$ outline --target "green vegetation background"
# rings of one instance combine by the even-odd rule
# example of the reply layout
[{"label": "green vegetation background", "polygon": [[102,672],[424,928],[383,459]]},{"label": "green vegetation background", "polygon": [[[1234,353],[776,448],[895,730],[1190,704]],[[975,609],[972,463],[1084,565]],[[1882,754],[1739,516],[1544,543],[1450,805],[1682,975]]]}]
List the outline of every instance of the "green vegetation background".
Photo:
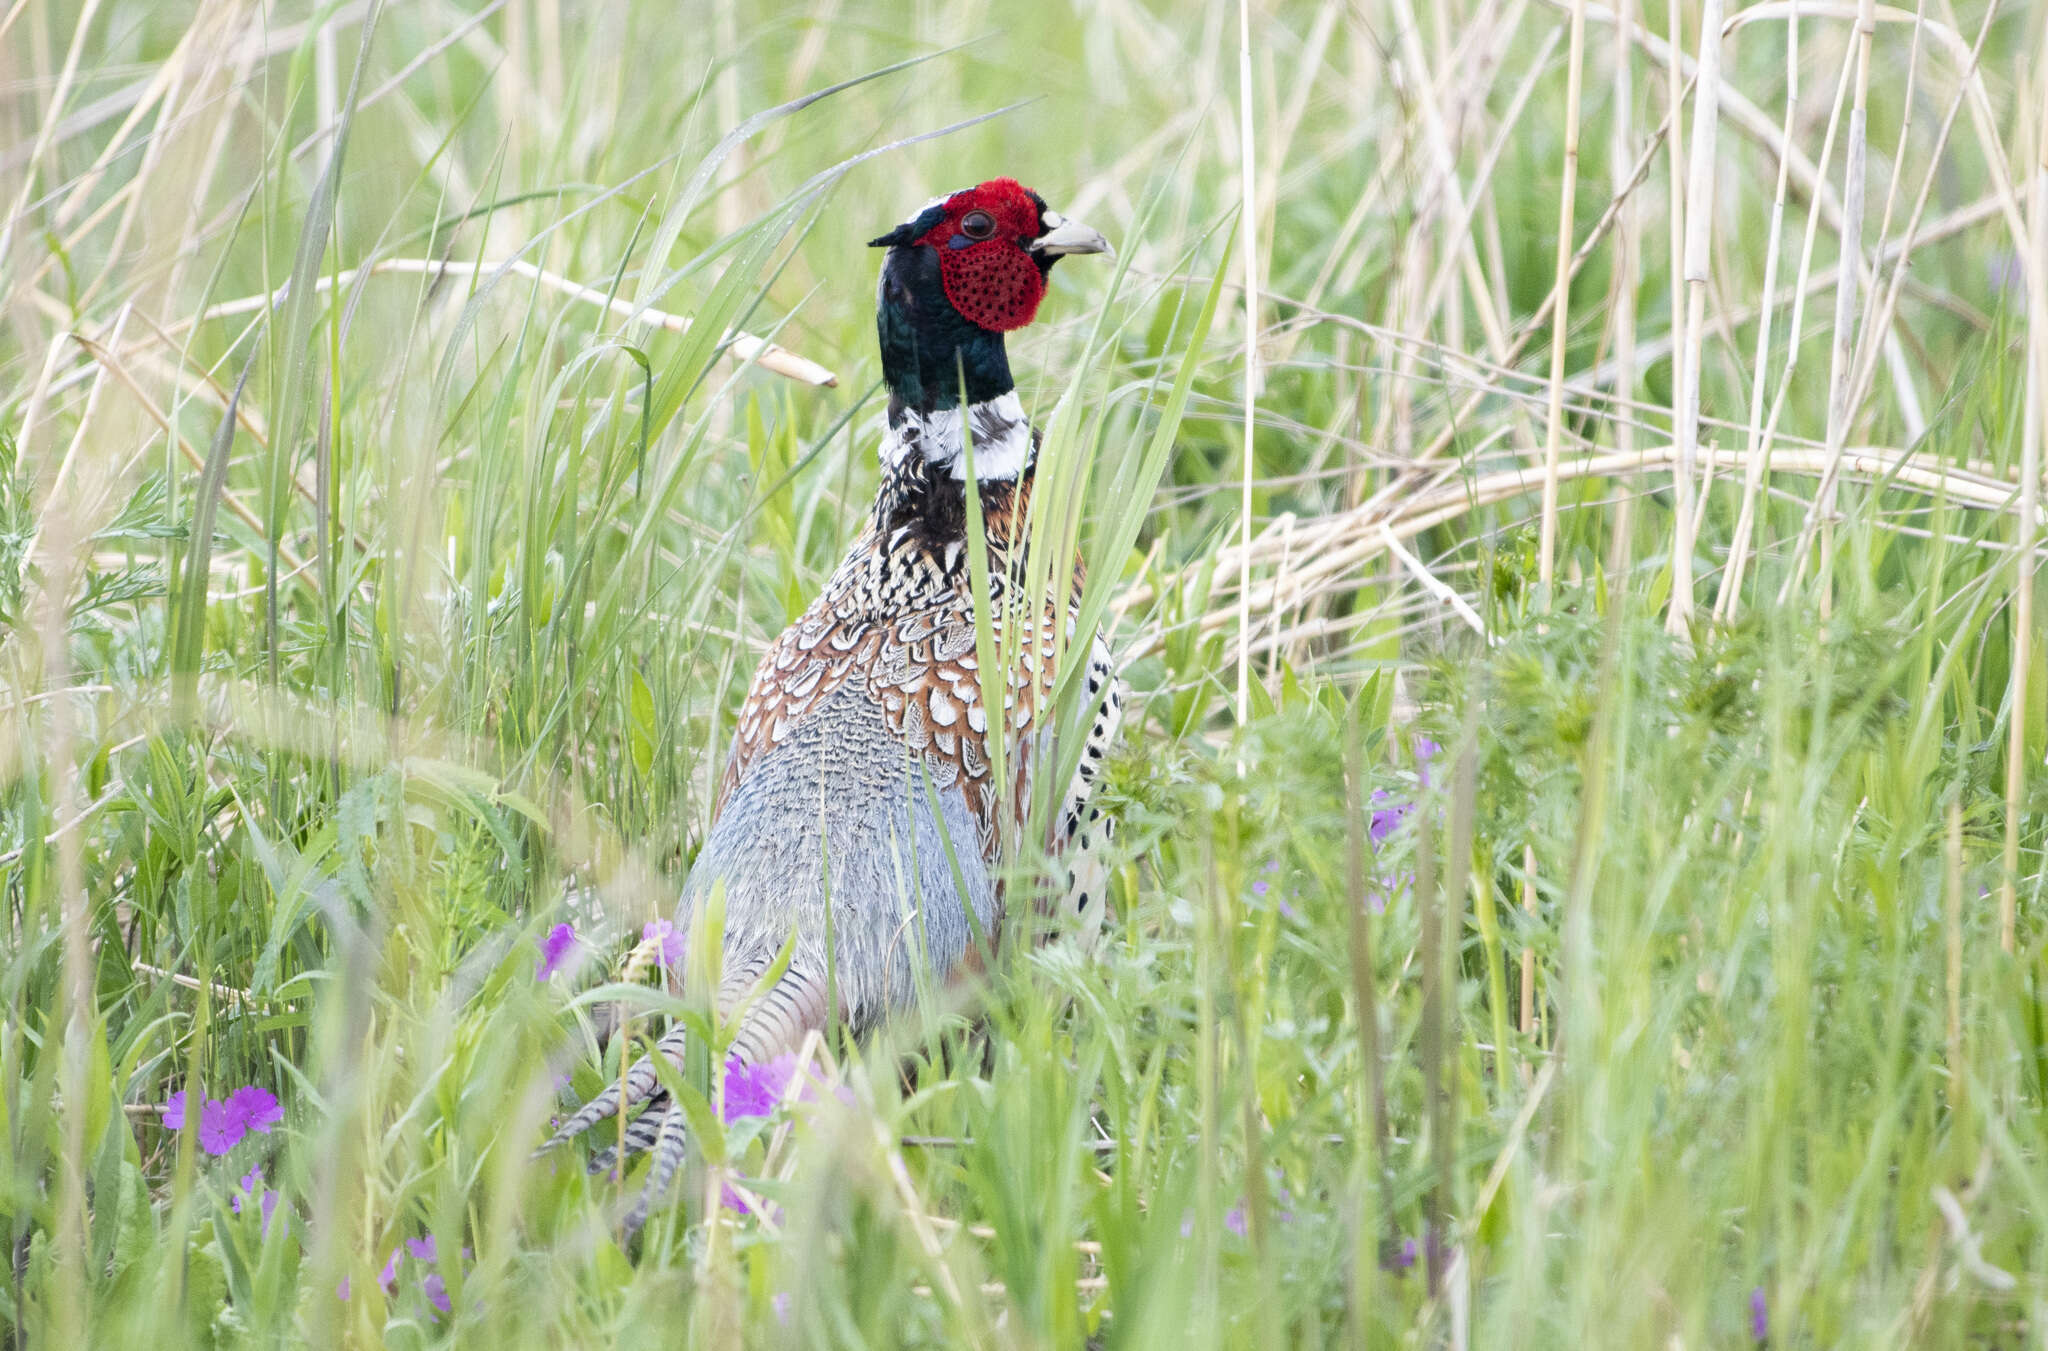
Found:
[{"label": "green vegetation background", "polygon": [[[1787,6],[1739,8],[1711,154],[1701,326],[1686,328],[1663,4],[1622,44],[1609,10],[1587,6],[1576,105],[1570,7],[1499,0],[1252,5],[1246,128],[1236,7],[1159,4],[151,3],[19,3],[0,24],[0,886],[7,934],[0,983],[0,1205],[12,1256],[0,1303],[11,1345],[1750,1346],[2020,1346],[2048,1330],[2042,930],[2043,644],[2014,676],[2021,463],[2037,461],[2043,387],[2028,298],[2045,14],[2025,6],[1899,9],[1803,3],[1789,84]],[[614,1007],[642,1032],[679,1010],[625,954],[671,903],[703,831],[733,711],[761,647],[814,593],[858,527],[874,478],[873,237],[940,191],[1010,173],[1116,241],[1118,262],[1069,261],[1012,358],[1048,442],[1045,556],[1080,548],[1134,697],[1105,797],[1120,815],[1110,928],[1096,953],[1018,943],[993,981],[836,1066],[857,1103],[698,1132],[703,1158],[629,1255],[614,1242],[621,1183],[528,1155],[561,1099],[598,1088],[631,1038],[593,1035]],[[167,1095],[255,1084],[284,1100],[285,1122],[214,1160],[158,1119]],[[1260,282],[1248,596],[1240,597],[1248,227]],[[1552,415],[1551,319],[1567,146],[1578,152],[1566,342]],[[1670,472],[1688,353],[1699,362],[1696,522]],[[837,374],[823,389],[736,360],[728,328],[766,336]],[[581,970],[536,981],[539,936],[573,918],[586,939]],[[1552,426],[1560,449],[1555,583],[1545,586],[1540,504]],[[1837,307],[1844,215],[1875,273]],[[1672,637],[1674,540],[1693,567],[1697,614]],[[1829,460],[1846,446],[1827,530],[1801,544]],[[767,1216],[719,1212],[725,1178],[753,1179]],[[252,1167],[285,1219],[233,1205]],[[1700,7],[1683,4],[1679,47],[1700,52]]]}]

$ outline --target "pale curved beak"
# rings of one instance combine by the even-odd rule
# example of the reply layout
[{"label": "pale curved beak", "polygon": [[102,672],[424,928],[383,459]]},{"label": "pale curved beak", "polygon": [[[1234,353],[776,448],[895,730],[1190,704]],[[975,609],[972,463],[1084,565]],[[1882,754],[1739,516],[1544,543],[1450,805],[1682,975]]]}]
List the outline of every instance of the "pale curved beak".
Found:
[{"label": "pale curved beak", "polygon": [[1101,233],[1085,225],[1066,219],[1058,213],[1049,209],[1042,213],[1046,231],[1031,241],[1029,248],[1034,252],[1051,257],[1073,254],[1106,254],[1114,258],[1114,250]]}]

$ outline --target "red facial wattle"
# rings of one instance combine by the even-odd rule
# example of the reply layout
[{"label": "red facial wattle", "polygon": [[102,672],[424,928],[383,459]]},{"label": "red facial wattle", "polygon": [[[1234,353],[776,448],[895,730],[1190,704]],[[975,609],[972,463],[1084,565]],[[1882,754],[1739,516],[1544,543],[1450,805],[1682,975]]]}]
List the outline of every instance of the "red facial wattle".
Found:
[{"label": "red facial wattle", "polygon": [[[1023,244],[1042,229],[1039,208],[1026,190],[1012,179],[996,179],[948,198],[946,218],[915,242],[936,248],[946,298],[961,315],[978,326],[1000,333],[1020,328],[1031,323],[1046,291],[1044,273]],[[971,239],[961,224],[971,212],[986,212],[995,222],[994,232],[984,239]]]}]

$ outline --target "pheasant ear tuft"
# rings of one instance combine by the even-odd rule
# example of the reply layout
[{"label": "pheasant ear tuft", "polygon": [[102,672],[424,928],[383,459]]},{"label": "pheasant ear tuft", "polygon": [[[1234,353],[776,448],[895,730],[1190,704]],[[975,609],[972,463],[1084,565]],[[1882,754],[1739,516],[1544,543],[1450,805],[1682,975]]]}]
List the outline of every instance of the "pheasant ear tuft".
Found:
[{"label": "pheasant ear tuft", "polygon": [[905,245],[911,242],[911,225],[907,223],[892,231],[869,241],[867,246],[873,248]]}]

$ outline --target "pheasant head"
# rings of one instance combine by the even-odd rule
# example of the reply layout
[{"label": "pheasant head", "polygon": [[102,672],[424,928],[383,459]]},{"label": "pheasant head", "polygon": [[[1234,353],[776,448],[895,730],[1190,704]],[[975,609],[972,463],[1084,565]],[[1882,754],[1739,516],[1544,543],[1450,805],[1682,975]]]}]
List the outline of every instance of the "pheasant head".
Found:
[{"label": "pheasant head", "polygon": [[950,438],[926,436],[921,447],[926,461],[951,468],[953,478],[965,477],[958,460],[962,414],[975,420],[977,478],[1015,477],[1022,461],[996,453],[982,466],[982,441],[979,426],[1022,425],[1003,336],[1032,322],[1044,297],[1048,273],[1060,256],[1111,251],[1102,235],[1053,211],[1039,194],[1008,178],[997,178],[932,201],[896,229],[869,242],[889,250],[881,271],[877,318],[884,377],[891,391],[891,427],[909,415],[936,431],[943,422],[955,429]]}]

